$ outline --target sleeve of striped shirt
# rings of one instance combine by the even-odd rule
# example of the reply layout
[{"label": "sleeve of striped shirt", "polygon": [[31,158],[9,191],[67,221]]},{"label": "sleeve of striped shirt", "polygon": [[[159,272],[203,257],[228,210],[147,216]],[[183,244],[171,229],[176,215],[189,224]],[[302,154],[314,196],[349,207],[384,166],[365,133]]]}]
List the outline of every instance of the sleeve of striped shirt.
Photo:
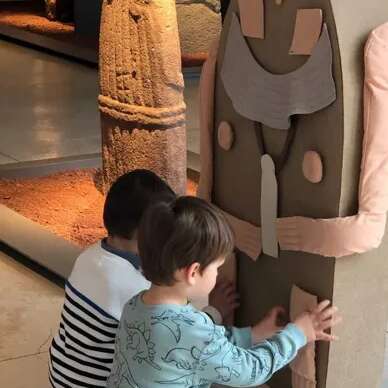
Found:
[{"label": "sleeve of striped shirt", "polygon": [[50,348],[49,367],[49,377],[51,384],[55,387],[105,387],[107,379],[110,373],[113,361],[114,345],[118,325],[118,321],[105,312],[74,288],[71,284],[67,282],[65,290],[65,300],[61,318],[59,331],[53,340]]}]

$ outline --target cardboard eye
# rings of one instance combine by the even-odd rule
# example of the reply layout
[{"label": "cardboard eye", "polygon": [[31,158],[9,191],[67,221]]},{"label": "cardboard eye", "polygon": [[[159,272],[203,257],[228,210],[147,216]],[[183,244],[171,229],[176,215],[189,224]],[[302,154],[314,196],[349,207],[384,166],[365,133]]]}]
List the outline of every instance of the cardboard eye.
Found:
[{"label": "cardboard eye", "polygon": [[240,20],[242,31],[245,37],[250,37],[255,38],[264,39],[265,34],[264,29],[264,0],[238,0],[239,7],[240,13]]},{"label": "cardboard eye", "polygon": [[234,132],[232,127],[228,122],[224,121],[222,121],[219,126],[218,129],[218,142],[221,148],[222,148],[227,151],[228,151],[232,148],[234,141]]},{"label": "cardboard eye", "polygon": [[291,56],[292,55],[311,55],[312,52],[318,41],[321,34],[323,22],[323,14],[321,9],[298,9],[297,13],[295,26],[292,44],[289,52]]},{"label": "cardboard eye", "polygon": [[320,183],[323,178],[323,165],[321,156],[315,151],[307,151],[304,156],[303,164],[302,168],[304,176],[309,182],[314,183]]}]

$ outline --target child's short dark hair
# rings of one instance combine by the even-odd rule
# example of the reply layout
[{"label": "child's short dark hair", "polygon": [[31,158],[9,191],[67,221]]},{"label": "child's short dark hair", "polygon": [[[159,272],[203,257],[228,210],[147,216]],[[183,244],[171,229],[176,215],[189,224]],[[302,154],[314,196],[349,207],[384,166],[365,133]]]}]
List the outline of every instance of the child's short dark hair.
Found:
[{"label": "child's short dark hair", "polygon": [[108,192],[104,207],[103,218],[105,227],[110,236],[116,236],[128,239],[132,239],[136,230],[145,211],[152,201],[157,199],[170,201],[175,198],[175,194],[168,184],[151,171],[145,170],[135,170],[119,177],[113,184]]},{"label": "child's short dark hair", "polygon": [[165,202],[152,205],[145,214],[139,228],[138,239],[138,244],[142,265],[143,274],[151,282],[158,285],[171,285],[175,283],[174,272],[197,262],[201,265],[201,272],[211,263],[221,257],[225,257],[233,251],[234,245],[234,240],[232,232],[223,215],[217,208],[200,199],[193,197],[181,197],[169,203]]}]

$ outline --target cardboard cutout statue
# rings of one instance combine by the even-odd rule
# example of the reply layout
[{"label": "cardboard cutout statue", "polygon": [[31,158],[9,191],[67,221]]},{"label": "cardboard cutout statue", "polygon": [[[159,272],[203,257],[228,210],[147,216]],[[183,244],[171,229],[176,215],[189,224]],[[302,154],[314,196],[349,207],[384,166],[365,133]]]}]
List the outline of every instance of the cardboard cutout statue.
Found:
[{"label": "cardboard cutout statue", "polygon": [[236,317],[237,323],[243,325],[254,323],[275,304],[290,305],[293,312],[327,297],[340,308],[345,322],[337,333],[342,340],[334,344],[320,344],[303,352],[293,365],[279,373],[268,383],[271,388],[378,388],[381,382],[384,351],[384,335],[387,318],[386,304],[388,272],[388,249],[385,227],[388,197],[388,23],[388,4],[384,1],[340,0],[285,0],[230,0],[219,44],[215,44],[203,69],[201,84],[201,177],[199,193],[224,211],[236,234],[237,285],[242,296],[242,306]]}]

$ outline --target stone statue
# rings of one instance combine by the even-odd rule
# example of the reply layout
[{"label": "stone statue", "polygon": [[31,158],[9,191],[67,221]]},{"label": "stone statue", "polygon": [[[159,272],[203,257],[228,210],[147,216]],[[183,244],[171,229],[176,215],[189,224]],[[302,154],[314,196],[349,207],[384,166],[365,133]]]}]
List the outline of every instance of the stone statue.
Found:
[{"label": "stone statue", "polygon": [[103,5],[100,35],[100,90],[99,103],[101,114],[103,149],[103,178],[106,189],[119,176],[128,171],[138,168],[150,169],[167,181],[179,193],[185,193],[186,185],[186,145],[185,122],[185,104],[183,100],[183,78],[181,70],[181,58],[177,24],[175,0],[104,0]]},{"label": "stone statue", "polygon": [[74,0],[45,0],[46,16],[49,20],[58,20],[68,22],[73,20],[73,14]]}]

